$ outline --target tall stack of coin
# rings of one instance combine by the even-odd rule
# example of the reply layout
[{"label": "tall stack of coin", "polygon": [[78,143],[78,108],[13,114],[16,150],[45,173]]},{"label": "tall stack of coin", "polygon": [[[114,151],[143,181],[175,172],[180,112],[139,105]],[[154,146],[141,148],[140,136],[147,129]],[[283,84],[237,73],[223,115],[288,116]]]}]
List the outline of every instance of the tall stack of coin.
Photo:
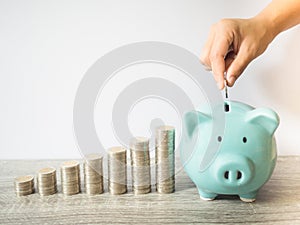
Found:
[{"label": "tall stack of coin", "polygon": [[155,140],[156,148],[155,154],[156,164],[156,186],[157,192],[162,193],[171,193],[175,191],[175,151],[174,153],[175,145],[175,128],[171,126],[161,126],[156,129],[156,142]]},{"label": "tall stack of coin", "polygon": [[127,160],[126,149],[122,147],[113,147],[109,149],[108,150],[108,188],[110,193],[114,195],[122,194],[127,192]]},{"label": "tall stack of coin", "polygon": [[149,139],[142,137],[135,137],[131,139],[130,144],[131,167],[132,177],[132,185],[134,194],[145,194],[150,192],[151,190],[151,183],[150,166],[149,145]]},{"label": "tall stack of coin", "polygon": [[38,171],[37,177],[37,181],[38,191],[41,196],[45,196],[55,194],[57,191],[56,173],[56,169],[51,167],[47,167]]},{"label": "tall stack of coin", "polygon": [[102,161],[103,157],[99,154],[90,154],[85,156],[84,169],[84,179],[85,189],[86,193],[92,195],[99,194],[103,193],[104,189],[103,188],[103,172]]},{"label": "tall stack of coin", "polygon": [[68,162],[64,162],[61,166],[61,179],[62,193],[68,195],[72,195],[76,194],[80,192],[80,163],[77,161],[66,161]]},{"label": "tall stack of coin", "polygon": [[28,176],[22,176],[15,178],[15,183],[14,181],[16,195],[19,196],[23,196],[28,195],[34,193],[34,176],[30,175],[26,175]]}]

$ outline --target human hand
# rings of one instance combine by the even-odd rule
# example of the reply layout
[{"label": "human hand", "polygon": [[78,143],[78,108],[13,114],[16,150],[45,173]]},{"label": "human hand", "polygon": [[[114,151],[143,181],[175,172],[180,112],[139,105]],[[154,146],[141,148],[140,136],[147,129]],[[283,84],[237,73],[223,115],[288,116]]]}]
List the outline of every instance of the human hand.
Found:
[{"label": "human hand", "polygon": [[250,19],[223,19],[212,26],[206,43],[201,54],[200,60],[207,70],[211,70],[220,89],[224,89],[224,71],[227,75],[226,78],[228,86],[232,87],[237,79],[242,73],[250,62],[264,52],[269,44],[274,39],[275,35],[272,31],[270,26],[264,19],[254,17]]}]

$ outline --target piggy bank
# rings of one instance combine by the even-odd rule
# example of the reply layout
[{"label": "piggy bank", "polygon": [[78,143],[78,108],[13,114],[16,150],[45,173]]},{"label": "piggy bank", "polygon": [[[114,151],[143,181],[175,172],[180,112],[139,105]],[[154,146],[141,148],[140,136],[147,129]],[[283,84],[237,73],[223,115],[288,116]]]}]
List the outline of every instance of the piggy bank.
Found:
[{"label": "piggy bank", "polygon": [[[183,140],[180,146],[181,160],[188,152],[192,152],[189,158],[183,163],[184,169],[196,186],[201,199],[206,200],[214,200],[219,194],[226,195],[238,195],[242,201],[249,202],[255,201],[258,191],[268,180],[271,176],[276,163],[277,153],[274,133],[279,124],[279,117],[275,112],[267,108],[254,108],[244,103],[232,101],[226,101],[225,104],[227,109],[225,113],[225,128],[224,133],[219,136],[211,137],[212,117],[204,110],[187,112],[184,116],[183,125]],[[212,141],[220,142],[219,149],[212,161],[204,170],[200,170],[200,163],[207,149],[207,143],[212,138]],[[191,148],[190,142],[196,135],[197,140],[192,150],[186,148]]]}]

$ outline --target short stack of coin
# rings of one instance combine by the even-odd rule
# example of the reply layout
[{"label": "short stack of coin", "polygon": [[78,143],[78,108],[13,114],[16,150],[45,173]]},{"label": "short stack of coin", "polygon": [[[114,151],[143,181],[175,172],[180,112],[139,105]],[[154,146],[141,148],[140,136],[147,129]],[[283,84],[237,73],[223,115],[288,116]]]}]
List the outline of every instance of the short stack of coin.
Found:
[{"label": "short stack of coin", "polygon": [[66,195],[72,195],[76,194],[80,192],[80,163],[77,161],[66,161],[68,162],[64,162],[61,166],[61,179],[62,193]]},{"label": "short stack of coin", "polygon": [[151,190],[151,183],[150,166],[149,145],[149,139],[148,139],[144,137],[135,137],[131,139],[130,144],[131,167],[132,177],[132,185],[134,194],[145,194],[150,192]]},{"label": "short stack of coin", "polygon": [[157,192],[162,193],[171,193],[175,191],[175,151],[174,153],[175,147],[175,128],[171,126],[161,126],[156,129],[155,149],[156,169],[156,188]]},{"label": "short stack of coin", "polygon": [[38,171],[37,178],[37,183],[38,191],[41,196],[45,196],[55,194],[57,191],[56,173],[56,169],[51,167],[47,167]]},{"label": "short stack of coin", "polygon": [[122,147],[113,147],[109,149],[108,150],[108,189],[111,194],[116,195],[122,194],[127,192],[127,158],[126,149]]},{"label": "short stack of coin", "polygon": [[26,175],[28,176],[22,176],[15,178],[15,183],[14,181],[16,195],[19,196],[23,196],[28,195],[34,193],[34,176],[30,175]]},{"label": "short stack of coin", "polygon": [[87,194],[92,195],[99,194],[103,193],[104,189],[103,188],[103,163],[102,161],[103,157],[99,154],[97,154],[93,153],[95,154],[90,154],[85,156],[84,169],[84,178],[85,190]]}]

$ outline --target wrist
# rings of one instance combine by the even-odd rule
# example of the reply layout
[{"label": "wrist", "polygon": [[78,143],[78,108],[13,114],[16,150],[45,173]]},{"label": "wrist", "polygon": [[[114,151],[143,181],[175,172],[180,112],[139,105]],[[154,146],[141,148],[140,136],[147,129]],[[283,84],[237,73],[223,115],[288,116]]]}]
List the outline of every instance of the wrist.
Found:
[{"label": "wrist", "polygon": [[259,14],[251,19],[254,23],[255,24],[260,27],[261,32],[263,33],[266,40],[270,43],[281,31],[278,26],[271,17],[263,14]]},{"label": "wrist", "polygon": [[273,37],[273,39],[280,33],[300,23],[300,1],[298,0],[274,0],[256,16],[255,15],[254,19],[259,21],[258,25],[260,23],[261,23],[268,29],[268,33]]}]

